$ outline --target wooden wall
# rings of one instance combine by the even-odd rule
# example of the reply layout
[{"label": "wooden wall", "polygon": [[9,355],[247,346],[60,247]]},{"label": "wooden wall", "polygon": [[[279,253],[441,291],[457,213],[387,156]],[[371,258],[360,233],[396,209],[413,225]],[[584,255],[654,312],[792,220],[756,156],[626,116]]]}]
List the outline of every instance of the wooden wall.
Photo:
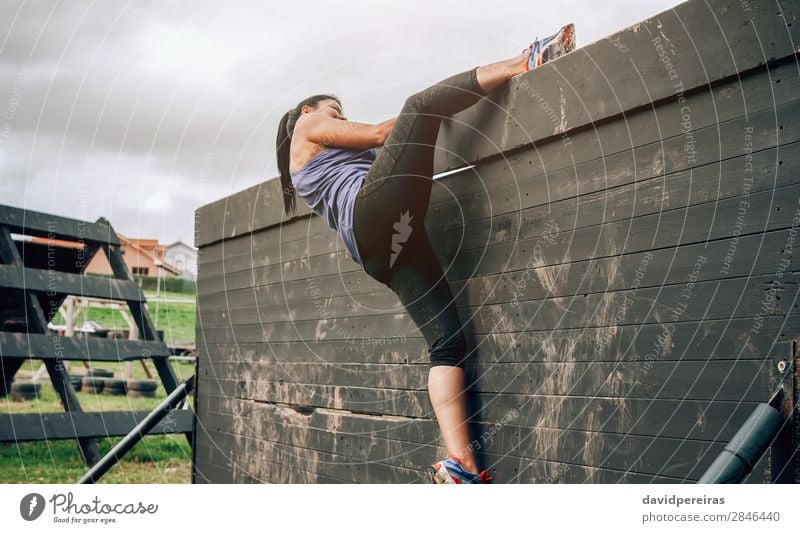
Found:
[{"label": "wooden wall", "polygon": [[[698,479],[753,409],[783,382],[788,425],[747,481],[800,481],[796,467],[785,460],[798,441],[790,410],[796,394],[796,346],[799,334],[797,226],[800,222],[800,80],[793,43],[798,43],[797,3],[752,2],[692,0],[522,76],[441,126],[436,172],[475,165],[436,180],[426,224],[456,297],[471,351],[468,373],[475,448],[482,464],[501,483],[688,482]],[[299,200],[299,215],[283,218],[278,181],[273,179],[198,209],[196,243],[199,247],[197,437],[194,461],[194,482],[424,482],[423,467],[445,455],[427,393],[428,358],[424,341],[392,292],[367,276],[346,254],[343,242]]]}]

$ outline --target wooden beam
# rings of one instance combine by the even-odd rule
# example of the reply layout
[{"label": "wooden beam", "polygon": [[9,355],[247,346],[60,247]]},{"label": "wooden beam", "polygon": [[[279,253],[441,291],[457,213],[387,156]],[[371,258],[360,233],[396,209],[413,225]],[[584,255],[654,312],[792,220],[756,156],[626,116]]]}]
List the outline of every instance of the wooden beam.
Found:
[{"label": "wooden beam", "polygon": [[74,360],[92,362],[96,361],[113,362],[131,361],[170,356],[170,352],[163,342],[97,338],[98,337],[72,337],[60,336],[55,333],[48,334],[0,332],[0,352],[3,358],[33,358],[45,360]]},{"label": "wooden beam", "polygon": [[71,273],[49,270],[45,270],[16,266],[0,265],[0,288],[15,289],[40,292],[47,292],[52,295],[72,295],[124,301],[135,301],[140,302],[145,299],[138,284],[134,281]]},{"label": "wooden beam", "polygon": [[[142,420],[148,415],[149,411],[111,412],[53,413],[35,414],[0,414],[0,442],[20,442],[44,440],[58,440],[80,438],[97,438],[126,435]],[[191,432],[194,412],[190,409],[179,409],[174,411],[155,426],[147,435],[156,435]]]},{"label": "wooden beam", "polygon": [[38,212],[6,205],[0,205],[0,225],[5,225],[12,232],[35,236],[50,237],[60,239],[97,243],[106,242],[117,245],[119,244],[119,240],[109,225],[99,222],[93,223],[61,216]]},{"label": "wooden beam", "polygon": [[[44,361],[53,387],[60,399],[65,411],[72,413],[81,413],[82,409],[70,381],[67,371],[60,358],[44,359]],[[23,292],[26,307],[27,327],[29,333],[46,334],[48,321],[35,292]],[[8,227],[0,225],[0,239],[5,243],[0,245],[0,251],[3,255],[0,259],[3,263],[22,268],[23,262],[16,247],[12,241]],[[93,465],[100,457],[96,442],[90,438],[79,438],[77,442],[82,458],[87,466]],[[53,315],[57,311],[57,307],[51,310]]]}]

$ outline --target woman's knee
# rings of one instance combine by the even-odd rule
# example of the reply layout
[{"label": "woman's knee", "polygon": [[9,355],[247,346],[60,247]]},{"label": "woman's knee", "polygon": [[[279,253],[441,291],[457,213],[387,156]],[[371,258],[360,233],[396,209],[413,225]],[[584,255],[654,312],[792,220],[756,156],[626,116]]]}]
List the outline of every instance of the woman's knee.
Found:
[{"label": "woman's knee", "polygon": [[402,111],[403,114],[408,114],[421,113],[426,110],[425,102],[427,97],[422,92],[418,92],[407,97],[404,103]]},{"label": "woman's knee", "polygon": [[430,358],[431,366],[435,366],[439,365],[464,367],[466,355],[466,341],[463,332],[459,331],[447,337],[441,337],[434,342],[430,350]]}]

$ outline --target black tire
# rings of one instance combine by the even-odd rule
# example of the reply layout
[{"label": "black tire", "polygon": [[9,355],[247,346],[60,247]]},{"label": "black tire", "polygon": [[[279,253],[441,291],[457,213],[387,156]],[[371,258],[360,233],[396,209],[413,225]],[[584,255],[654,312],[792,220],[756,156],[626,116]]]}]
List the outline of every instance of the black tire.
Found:
[{"label": "black tire", "polygon": [[158,384],[155,380],[145,379],[128,379],[127,382],[127,387],[129,391],[154,392],[157,388]]},{"label": "black tire", "polygon": [[83,376],[77,375],[70,375],[70,382],[74,390],[79,391],[81,387],[82,383]]},{"label": "black tire", "polygon": [[81,392],[92,393],[97,393],[102,391],[105,385],[105,380],[108,378],[101,377],[97,377],[87,376],[82,379],[81,386]]},{"label": "black tire", "polygon": [[89,368],[86,374],[87,376],[96,377],[114,377],[114,372],[110,370],[101,368]]},{"label": "black tire", "polygon": [[38,392],[40,389],[40,384],[25,380],[26,381],[16,381],[12,382],[11,386],[11,390],[23,393],[28,392]]},{"label": "black tire", "polygon": [[124,379],[108,378],[105,383],[103,393],[109,395],[125,395],[127,391],[126,388],[126,384]]},{"label": "black tire", "polygon": [[29,381],[16,381],[11,383],[11,397],[12,401],[22,402],[34,399],[39,397],[40,388],[40,384]]}]

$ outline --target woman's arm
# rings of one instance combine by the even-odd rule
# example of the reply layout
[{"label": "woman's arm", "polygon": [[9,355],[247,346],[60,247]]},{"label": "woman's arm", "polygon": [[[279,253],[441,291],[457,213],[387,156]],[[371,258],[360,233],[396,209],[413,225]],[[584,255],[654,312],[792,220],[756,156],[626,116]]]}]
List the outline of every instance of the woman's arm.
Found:
[{"label": "woman's arm", "polygon": [[301,135],[305,140],[333,147],[360,149],[367,149],[382,146],[396,121],[395,117],[377,124],[368,124],[338,119],[319,113],[309,113],[300,117],[295,126],[295,134]]},{"label": "woman's arm", "polygon": [[397,119],[394,117],[382,122],[377,125],[381,131],[381,139],[380,146],[383,146],[387,138],[394,127]]}]

